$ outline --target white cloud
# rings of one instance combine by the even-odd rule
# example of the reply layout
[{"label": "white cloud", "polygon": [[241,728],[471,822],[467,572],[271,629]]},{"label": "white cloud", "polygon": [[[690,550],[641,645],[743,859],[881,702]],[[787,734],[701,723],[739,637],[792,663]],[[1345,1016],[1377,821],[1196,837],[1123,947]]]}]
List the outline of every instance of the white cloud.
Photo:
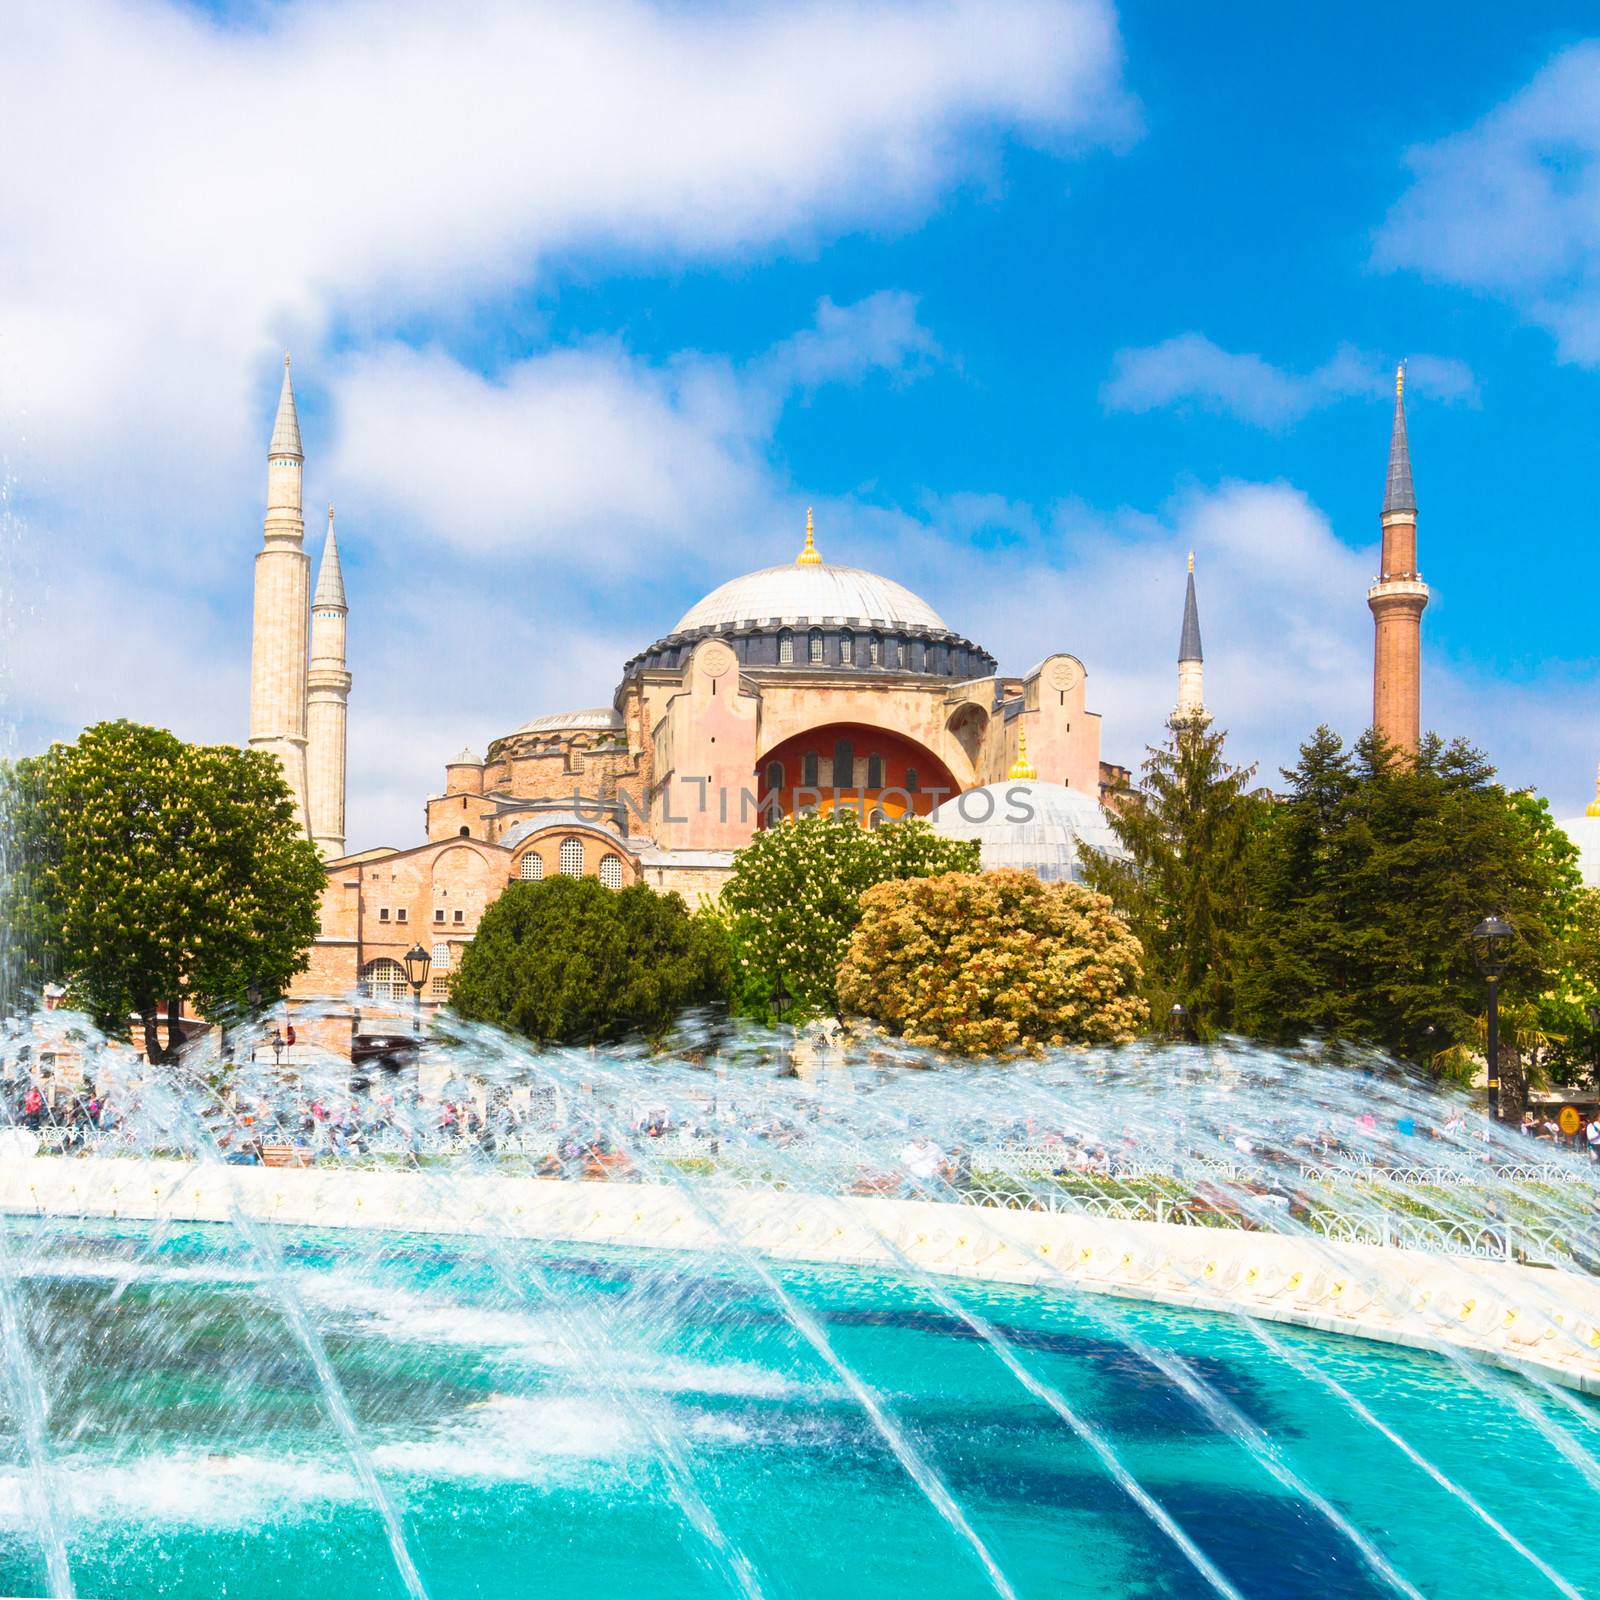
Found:
[{"label": "white cloud", "polygon": [[[1308,373],[1296,373],[1274,365],[1257,354],[1228,352],[1199,332],[1189,332],[1148,347],[1123,349],[1114,356],[1112,373],[1102,388],[1102,400],[1108,409],[1138,412],[1191,404],[1269,429],[1289,426],[1317,408],[1341,399],[1388,396],[1393,390],[1393,364],[1342,344],[1328,361]],[[1407,383],[1436,399],[1477,403],[1477,384],[1469,367],[1459,360],[1422,354],[1407,359]]]},{"label": "white cloud", "polygon": [[1120,137],[1130,127],[1114,16],[1106,0],[905,0],[866,8],[832,3],[705,9],[639,0],[590,0],[582,6],[497,0],[336,0],[270,9],[256,28],[231,27],[163,0],[12,0],[0,60],[0,140],[15,156],[0,169],[7,248],[0,256],[0,365],[33,436],[36,465],[82,467],[85,449],[242,463],[253,444],[251,399],[273,349],[288,342],[309,356],[333,331],[378,331],[424,314],[457,318],[475,303],[534,282],[555,255],[600,251],[663,259],[715,259],[810,239],[829,230],[907,220],[992,158],[1004,134],[1041,144]]},{"label": "white cloud", "polygon": [[1506,299],[1527,319],[1553,332],[1562,358],[1590,365],[1600,362],[1600,43],[1586,42],[1557,54],[1527,85],[1468,129],[1407,153],[1414,180],[1387,217],[1376,241],[1375,259],[1379,266],[1415,270],[1430,279]]},{"label": "white cloud", "polygon": [[[773,499],[769,460],[774,426],[792,394],[831,382],[857,382],[871,372],[910,373],[938,358],[938,345],[917,319],[915,297],[886,290],[844,307],[824,298],[813,322],[741,370],[722,359],[687,351],[662,365],[641,361],[614,340],[549,351],[487,378],[445,354],[391,343],[355,354],[337,365],[330,384],[338,438],[329,470],[341,489],[400,532],[466,553],[534,557],[563,569],[648,570],[671,551],[705,552],[709,528],[757,535]],[[715,542],[726,555],[726,533]]]}]

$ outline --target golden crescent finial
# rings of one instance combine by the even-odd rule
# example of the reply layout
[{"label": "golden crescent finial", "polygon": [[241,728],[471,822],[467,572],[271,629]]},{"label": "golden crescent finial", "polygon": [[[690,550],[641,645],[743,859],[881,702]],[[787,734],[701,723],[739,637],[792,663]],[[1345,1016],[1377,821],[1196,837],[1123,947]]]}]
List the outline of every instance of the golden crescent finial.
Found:
[{"label": "golden crescent finial", "polygon": [[1194,571],[1195,558],[1192,549],[1188,554],[1188,572],[1191,576]]},{"label": "golden crescent finial", "polygon": [[1017,758],[1009,770],[1008,779],[1018,781],[1029,781],[1036,780],[1038,776],[1037,770],[1028,759],[1027,753],[1025,724],[1019,722],[1018,733]]},{"label": "golden crescent finial", "polygon": [[285,349],[283,361],[286,369],[290,368],[290,352]]},{"label": "golden crescent finial", "polygon": [[806,522],[805,543],[801,553],[796,559],[796,565],[822,565],[822,559],[816,549],[814,542],[814,532],[813,509],[808,506],[806,514]]},{"label": "golden crescent finial", "polygon": [[1403,359],[1397,364],[1396,373],[1396,394],[1397,400],[1403,398],[1403,392],[1405,376],[1405,363]]}]

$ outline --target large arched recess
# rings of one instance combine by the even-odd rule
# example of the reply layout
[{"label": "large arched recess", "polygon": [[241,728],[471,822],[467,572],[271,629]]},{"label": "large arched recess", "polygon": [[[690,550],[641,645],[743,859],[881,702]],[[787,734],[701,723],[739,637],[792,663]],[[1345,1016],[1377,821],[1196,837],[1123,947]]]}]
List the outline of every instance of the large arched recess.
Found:
[{"label": "large arched recess", "polygon": [[[921,743],[881,728],[855,723],[833,723],[796,734],[772,749],[763,759],[755,776],[764,821],[802,811],[829,811],[848,806],[868,825],[908,814],[927,815],[961,788],[941,759]],[[852,764],[847,781],[840,782],[834,764],[847,753]],[[806,781],[814,770],[816,783]]]}]

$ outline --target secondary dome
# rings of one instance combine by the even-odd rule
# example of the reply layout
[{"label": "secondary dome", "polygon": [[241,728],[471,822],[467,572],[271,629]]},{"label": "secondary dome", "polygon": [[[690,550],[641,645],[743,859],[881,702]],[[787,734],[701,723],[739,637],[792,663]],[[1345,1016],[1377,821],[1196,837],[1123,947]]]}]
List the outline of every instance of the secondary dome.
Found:
[{"label": "secondary dome", "polygon": [[928,603],[894,580],[857,568],[820,562],[803,565],[791,562],[753,572],[724,583],[697,603],[677,622],[674,633],[727,626],[756,626],[773,622],[800,624],[849,621],[950,633],[947,624]]},{"label": "secondary dome", "polygon": [[934,831],[945,838],[978,841],[982,869],[1015,868],[1035,873],[1042,881],[1082,881],[1084,855],[1090,851],[1121,859],[1126,853],[1113,832],[1102,806],[1091,796],[1063,785],[1031,780],[1010,779],[969,790],[942,804],[930,821]]}]

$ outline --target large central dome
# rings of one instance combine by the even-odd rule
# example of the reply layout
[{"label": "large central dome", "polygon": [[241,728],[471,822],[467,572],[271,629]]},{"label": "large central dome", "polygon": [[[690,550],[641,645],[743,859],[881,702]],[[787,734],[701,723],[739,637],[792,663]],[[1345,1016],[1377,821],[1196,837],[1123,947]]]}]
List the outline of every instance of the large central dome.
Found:
[{"label": "large central dome", "polygon": [[806,565],[791,563],[767,568],[728,581],[703,598],[678,621],[673,633],[727,626],[748,626],[772,623],[805,624],[852,621],[891,627],[910,627],[948,634],[947,624],[928,603],[897,582],[862,569],[820,562]]}]

